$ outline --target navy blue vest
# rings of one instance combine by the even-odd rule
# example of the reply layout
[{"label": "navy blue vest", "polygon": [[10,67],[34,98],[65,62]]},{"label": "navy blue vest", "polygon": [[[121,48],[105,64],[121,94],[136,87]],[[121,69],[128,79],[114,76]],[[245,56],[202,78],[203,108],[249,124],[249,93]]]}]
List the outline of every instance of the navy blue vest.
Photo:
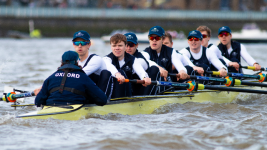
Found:
[{"label": "navy blue vest", "polygon": [[226,46],[221,43],[218,46],[218,47],[222,53],[223,56],[231,61],[238,60],[240,64],[241,60],[241,47],[240,43],[239,43],[235,41],[231,41],[231,44],[233,51],[229,54]]},{"label": "navy blue vest", "polygon": [[145,57],[141,54],[143,53],[138,52],[137,48],[136,51],[133,55],[134,56],[137,58],[141,58],[144,59],[148,66],[147,70],[146,71],[148,70],[149,66],[149,64]]},{"label": "navy blue vest", "polygon": [[210,44],[206,47],[209,48],[214,44]]},{"label": "navy blue vest", "polygon": [[150,56],[150,60],[154,61],[155,62],[160,66],[164,68],[169,72],[172,72],[172,59],[171,55],[172,57],[173,48],[167,47],[166,45],[162,45],[161,51],[159,57],[158,55],[156,51],[157,50],[152,50],[151,47],[146,48],[144,51],[148,53]]},{"label": "navy blue vest", "polygon": [[193,64],[197,66],[202,67],[204,65],[208,66],[209,67],[212,65],[210,64],[206,55],[206,47],[202,47],[202,57],[201,55],[200,59],[196,60],[198,59],[194,59],[190,51],[190,48],[189,47],[185,48],[189,51],[190,55],[190,59]]},{"label": "navy blue vest", "polygon": [[90,55],[83,67],[84,69],[85,65],[86,67],[89,61],[90,61],[92,57],[96,55],[97,56],[96,54],[91,54],[93,55]]},{"label": "navy blue vest", "polygon": [[112,52],[106,56],[110,58],[111,58],[112,62],[112,63],[118,70],[122,70],[126,73],[127,77],[125,78],[132,79],[133,65],[135,58],[135,57],[125,52],[124,57],[125,64],[121,67],[120,67],[118,59]]}]

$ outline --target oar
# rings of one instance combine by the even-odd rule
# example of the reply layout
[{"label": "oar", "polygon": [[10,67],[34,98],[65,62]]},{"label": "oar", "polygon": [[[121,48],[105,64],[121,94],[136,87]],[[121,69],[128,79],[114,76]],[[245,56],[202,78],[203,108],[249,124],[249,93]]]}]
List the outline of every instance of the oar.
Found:
[{"label": "oar", "polygon": [[[267,94],[267,91],[261,90],[242,89],[241,88],[225,87],[208,85],[198,84],[200,83],[196,84],[195,82],[190,81],[187,83],[168,82],[160,81],[151,81],[151,84],[159,86],[170,86],[186,88],[189,91],[194,91],[206,89],[214,90],[225,91],[243,92],[248,93],[252,93]],[[144,84],[146,82],[143,80],[133,80],[125,79],[125,82],[128,82],[140,84]]]},{"label": "oar", "polygon": [[[209,77],[199,76],[194,76],[190,75],[189,78],[192,79],[203,81],[208,81],[219,82],[225,84],[226,86],[243,85],[257,86],[262,87],[267,87],[267,84],[257,83],[247,81],[243,81],[238,79],[234,79],[230,77],[222,78]],[[179,78],[179,74],[177,74],[169,73],[170,76],[175,76]]]},{"label": "oar", "polygon": [[[266,75],[262,73],[260,73],[257,75],[251,75],[239,73],[228,73],[227,75],[230,77],[249,78],[258,79],[259,82],[262,82],[267,81]],[[215,71],[208,71],[206,72],[212,75],[218,75],[219,72]]]},{"label": "oar", "polygon": [[[241,68],[250,69],[251,70],[255,70],[255,67],[253,66],[242,66],[240,65]],[[263,71],[267,71],[267,68],[262,67],[260,70]]]},{"label": "oar", "polygon": [[35,96],[34,92],[33,91],[31,92],[17,94],[14,92],[8,93],[4,93],[4,94],[0,99],[0,101],[13,102],[17,101],[16,100],[16,99],[21,98]]}]

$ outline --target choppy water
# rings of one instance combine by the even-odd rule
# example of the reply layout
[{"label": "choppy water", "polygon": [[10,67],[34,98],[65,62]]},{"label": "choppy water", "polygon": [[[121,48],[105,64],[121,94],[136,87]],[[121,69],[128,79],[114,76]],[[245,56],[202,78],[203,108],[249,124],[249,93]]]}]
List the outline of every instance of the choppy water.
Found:
[{"label": "choppy water", "polygon": [[[157,114],[127,116],[129,115],[112,114],[83,119],[78,121],[66,121],[49,119],[47,120],[26,120],[15,118],[16,114],[26,113],[35,110],[35,107],[17,108],[17,111],[10,107],[10,103],[0,102],[0,149],[109,149],[214,149],[218,150],[231,149],[246,149],[251,150],[260,149],[258,150],[267,149],[267,98],[263,95],[252,94],[249,98],[245,100],[241,97],[232,104],[195,103],[175,104],[169,105],[160,110]],[[41,86],[42,82],[51,74],[55,71],[60,64],[61,56],[64,51],[73,49],[71,39],[65,38],[51,38],[47,39],[27,39],[23,40],[7,39],[0,39],[0,93],[2,93],[5,85],[11,86],[18,89],[31,91],[37,87]],[[245,44],[249,52],[260,64],[266,64],[266,56],[265,54],[266,44]],[[103,56],[111,51],[109,45],[104,44],[100,39],[93,39],[93,44],[90,51]],[[181,49],[187,46],[187,41],[183,40],[174,41],[174,48]],[[25,103],[33,103],[34,98],[27,98]],[[148,45],[140,45],[138,50],[142,50]],[[218,42],[213,39],[213,43]]]}]

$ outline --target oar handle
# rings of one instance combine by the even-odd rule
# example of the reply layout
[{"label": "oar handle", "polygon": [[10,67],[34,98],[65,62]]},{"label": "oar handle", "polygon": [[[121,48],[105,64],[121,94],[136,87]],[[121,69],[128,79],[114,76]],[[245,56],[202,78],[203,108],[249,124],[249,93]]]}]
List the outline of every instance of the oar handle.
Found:
[{"label": "oar handle", "polygon": [[[128,83],[128,82],[136,84],[145,84],[145,81],[143,80],[139,80],[135,79],[133,80],[129,79],[125,79],[125,82]],[[157,81],[151,81],[152,86],[153,85],[157,85],[158,84]]]},{"label": "oar handle", "polygon": [[205,71],[205,73],[213,75],[220,75],[220,72],[216,71]]},{"label": "oar handle", "polygon": [[[170,76],[174,76],[178,78],[180,78],[180,74],[170,73],[167,74]],[[189,76],[188,74],[186,79],[190,79],[190,74]]]},{"label": "oar handle", "polygon": [[[253,70],[257,69],[253,66],[239,66],[242,68]],[[260,70],[262,71],[266,71],[267,69],[267,68],[262,67]]]}]

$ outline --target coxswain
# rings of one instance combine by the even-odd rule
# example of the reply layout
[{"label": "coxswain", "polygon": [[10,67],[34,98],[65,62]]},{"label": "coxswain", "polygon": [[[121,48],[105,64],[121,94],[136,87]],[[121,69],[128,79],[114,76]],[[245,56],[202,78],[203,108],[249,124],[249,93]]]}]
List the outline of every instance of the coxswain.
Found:
[{"label": "coxswain", "polygon": [[254,71],[258,71],[262,68],[261,67],[258,62],[255,61],[250,55],[247,51],[244,45],[238,42],[234,41],[232,41],[232,37],[231,30],[228,26],[224,26],[218,29],[218,37],[220,41],[220,43],[218,46],[223,56],[233,62],[237,62],[234,64],[228,66],[234,66],[231,68],[229,68],[229,72],[239,72],[241,73],[242,71],[239,64],[241,64],[241,57],[246,61],[248,65],[256,67]]},{"label": "coxswain", "polygon": [[[159,68],[155,66],[149,66],[149,62],[146,59],[142,54],[142,53],[138,51],[138,39],[135,33],[130,32],[123,35],[125,35],[127,39],[126,51],[127,53],[132,55],[136,58],[135,60],[139,62],[143,68],[148,74],[151,79],[151,80],[156,81],[160,76]],[[133,95],[155,95],[157,91],[157,89],[155,85],[150,85],[146,87],[143,86],[139,84],[132,84],[134,90],[133,91]],[[139,78],[137,74],[135,74],[134,73],[133,78]]]},{"label": "coxswain", "polygon": [[204,71],[209,71],[210,69],[211,64],[215,66],[219,71],[220,72],[220,76],[223,77],[227,75],[227,67],[223,65],[221,61],[217,58],[215,54],[211,51],[208,52],[207,48],[201,45],[203,37],[199,30],[192,30],[194,31],[190,31],[187,38],[188,40],[189,47],[185,48],[180,51],[183,55],[189,58],[193,64],[199,67],[202,67]]},{"label": "coxswain", "polygon": [[164,76],[164,80],[166,81],[168,77],[168,73],[173,73],[172,67],[172,63],[180,76],[180,78],[177,78],[177,82],[180,79],[184,80],[188,77],[187,73],[187,69],[186,69],[181,61],[181,59],[177,53],[174,49],[165,45],[163,45],[163,37],[165,36],[165,32],[163,28],[159,26],[155,26],[151,28],[150,28],[148,36],[149,40],[150,46],[145,49],[142,53],[145,58],[149,61],[151,67],[153,65],[159,67],[160,73],[163,78]]},{"label": "coxswain", "polygon": [[125,97],[127,97],[132,96],[132,92],[131,83],[127,83],[121,84],[125,81],[126,77],[128,79],[134,79],[132,75],[136,73],[138,75],[139,79],[143,80],[146,82],[142,86],[146,86],[151,84],[151,79],[145,71],[142,66],[135,58],[135,57],[127,53],[126,54],[126,49],[127,41],[126,36],[122,34],[116,34],[112,36],[111,36],[110,40],[111,48],[112,52],[102,59],[105,61],[107,67],[111,73],[114,78],[118,79],[114,81],[114,86],[112,96],[112,98]]},{"label": "coxswain", "polygon": [[84,72],[81,66],[78,65],[78,61],[79,57],[78,53],[74,51],[66,51],[62,56],[62,63],[58,70],[50,76],[45,80],[41,89],[35,99],[35,104],[38,108],[42,105],[47,105],[51,106],[58,105],[84,104],[96,104],[101,106],[107,104],[107,97],[103,91],[99,88],[96,85]]}]

